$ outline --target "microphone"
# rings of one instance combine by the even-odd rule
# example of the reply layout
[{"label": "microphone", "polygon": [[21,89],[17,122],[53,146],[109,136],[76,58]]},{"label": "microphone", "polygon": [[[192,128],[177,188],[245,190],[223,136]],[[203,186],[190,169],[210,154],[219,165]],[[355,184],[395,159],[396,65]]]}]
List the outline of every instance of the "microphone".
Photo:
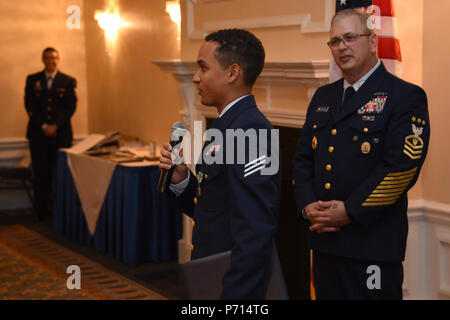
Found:
[{"label": "microphone", "polygon": [[[172,134],[169,142],[172,147],[172,153],[175,147],[182,143],[183,137],[186,133],[187,129],[186,125],[182,122],[175,122],[172,126]],[[169,186],[171,182],[172,177],[175,166],[172,166],[169,170],[165,169],[161,170],[160,178],[159,178],[157,190],[161,193],[165,193],[169,190]]]}]

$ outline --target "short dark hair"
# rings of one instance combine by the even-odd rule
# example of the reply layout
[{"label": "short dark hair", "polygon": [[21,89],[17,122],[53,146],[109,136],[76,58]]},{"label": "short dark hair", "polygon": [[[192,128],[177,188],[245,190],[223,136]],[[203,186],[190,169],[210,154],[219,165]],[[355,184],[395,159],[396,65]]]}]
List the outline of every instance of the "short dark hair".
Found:
[{"label": "short dark hair", "polygon": [[217,31],[206,36],[205,41],[213,41],[219,44],[215,55],[220,64],[224,69],[235,63],[240,66],[244,73],[244,80],[245,84],[252,87],[264,66],[265,54],[264,48],[260,40],[254,35],[247,30],[239,29],[225,29]]},{"label": "short dark hair", "polygon": [[44,58],[45,53],[50,52],[54,52],[58,53],[58,57],[59,55],[59,54],[57,50],[55,48],[51,47],[48,47],[44,49],[42,53],[42,58]]}]

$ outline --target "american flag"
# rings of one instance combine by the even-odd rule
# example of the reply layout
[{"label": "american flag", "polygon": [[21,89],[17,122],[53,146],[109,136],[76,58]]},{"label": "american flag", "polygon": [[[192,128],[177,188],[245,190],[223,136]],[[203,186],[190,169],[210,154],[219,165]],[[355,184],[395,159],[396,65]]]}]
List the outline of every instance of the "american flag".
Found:
[{"label": "american flag", "polygon": [[[388,71],[400,77],[402,72],[401,64],[402,59],[399,40],[398,39],[397,21],[396,19],[392,0],[336,0],[336,12],[349,8],[369,8],[371,15],[379,15],[379,28],[376,28],[375,31],[379,38],[378,51],[378,57],[382,60]],[[333,82],[343,77],[339,69],[331,56],[330,73],[330,82]],[[372,25],[376,26],[376,22]]]}]

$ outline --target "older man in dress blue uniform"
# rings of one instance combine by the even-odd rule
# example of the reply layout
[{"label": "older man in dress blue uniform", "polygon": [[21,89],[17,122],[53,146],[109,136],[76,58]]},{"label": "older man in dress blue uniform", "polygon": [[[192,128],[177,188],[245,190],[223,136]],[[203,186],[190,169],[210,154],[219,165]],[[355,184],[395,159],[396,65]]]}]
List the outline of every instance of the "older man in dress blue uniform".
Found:
[{"label": "older man in dress blue uniform", "polygon": [[[215,140],[205,144],[202,151],[201,162],[196,165],[196,176],[183,164],[176,166],[173,175],[171,189],[177,196],[177,201],[185,213],[194,219],[194,225],[192,240],[192,260],[231,250],[231,263],[222,280],[223,288],[221,299],[265,299],[271,272],[271,256],[273,241],[277,226],[280,188],[280,173],[276,170],[269,174],[264,172],[270,165],[278,161],[278,153],[268,154],[271,147],[271,124],[258,109],[251,91],[253,85],[263,68],[265,54],[261,42],[252,34],[244,30],[232,29],[218,31],[207,36],[198,54],[198,68],[192,80],[197,86],[202,104],[216,107],[220,115],[212,124],[211,129],[221,133],[223,140],[219,142]],[[265,144],[267,148],[262,148],[252,157],[251,149],[256,145],[245,144],[244,150],[240,150],[235,144],[231,143],[233,150],[227,150],[231,138],[226,132],[248,131],[253,129],[257,133],[261,130],[268,131],[267,140],[262,138],[255,142],[260,147]],[[161,150],[160,168],[169,169],[172,165],[170,144]],[[206,159],[210,156],[220,157],[225,163],[212,163]],[[245,161],[239,164],[239,150],[245,155]]]},{"label": "older man in dress blue uniform", "polygon": [[313,250],[313,268],[317,299],[402,299],[403,267],[408,229],[407,210],[407,192],[416,182],[427,152],[430,130],[426,94],[420,87],[406,82],[387,72],[377,57],[377,36],[367,26],[367,15],[354,9],[346,9],[336,14],[332,21],[329,45],[334,58],[343,75],[343,79],[319,88],[313,97],[308,108],[306,121],[300,137],[294,162],[295,195],[300,213],[311,222],[310,231],[310,246]]}]

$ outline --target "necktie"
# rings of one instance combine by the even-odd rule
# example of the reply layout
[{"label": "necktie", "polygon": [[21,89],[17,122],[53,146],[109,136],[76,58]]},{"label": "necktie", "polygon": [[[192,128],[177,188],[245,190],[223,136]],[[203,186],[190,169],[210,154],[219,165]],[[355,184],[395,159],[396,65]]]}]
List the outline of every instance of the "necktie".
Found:
[{"label": "necktie", "polygon": [[51,89],[52,84],[53,80],[53,79],[50,75],[47,79],[47,88],[50,89]]},{"label": "necktie", "polygon": [[344,98],[342,104],[342,109],[344,106],[348,101],[355,93],[356,92],[353,87],[354,86],[348,86],[344,93]]}]

